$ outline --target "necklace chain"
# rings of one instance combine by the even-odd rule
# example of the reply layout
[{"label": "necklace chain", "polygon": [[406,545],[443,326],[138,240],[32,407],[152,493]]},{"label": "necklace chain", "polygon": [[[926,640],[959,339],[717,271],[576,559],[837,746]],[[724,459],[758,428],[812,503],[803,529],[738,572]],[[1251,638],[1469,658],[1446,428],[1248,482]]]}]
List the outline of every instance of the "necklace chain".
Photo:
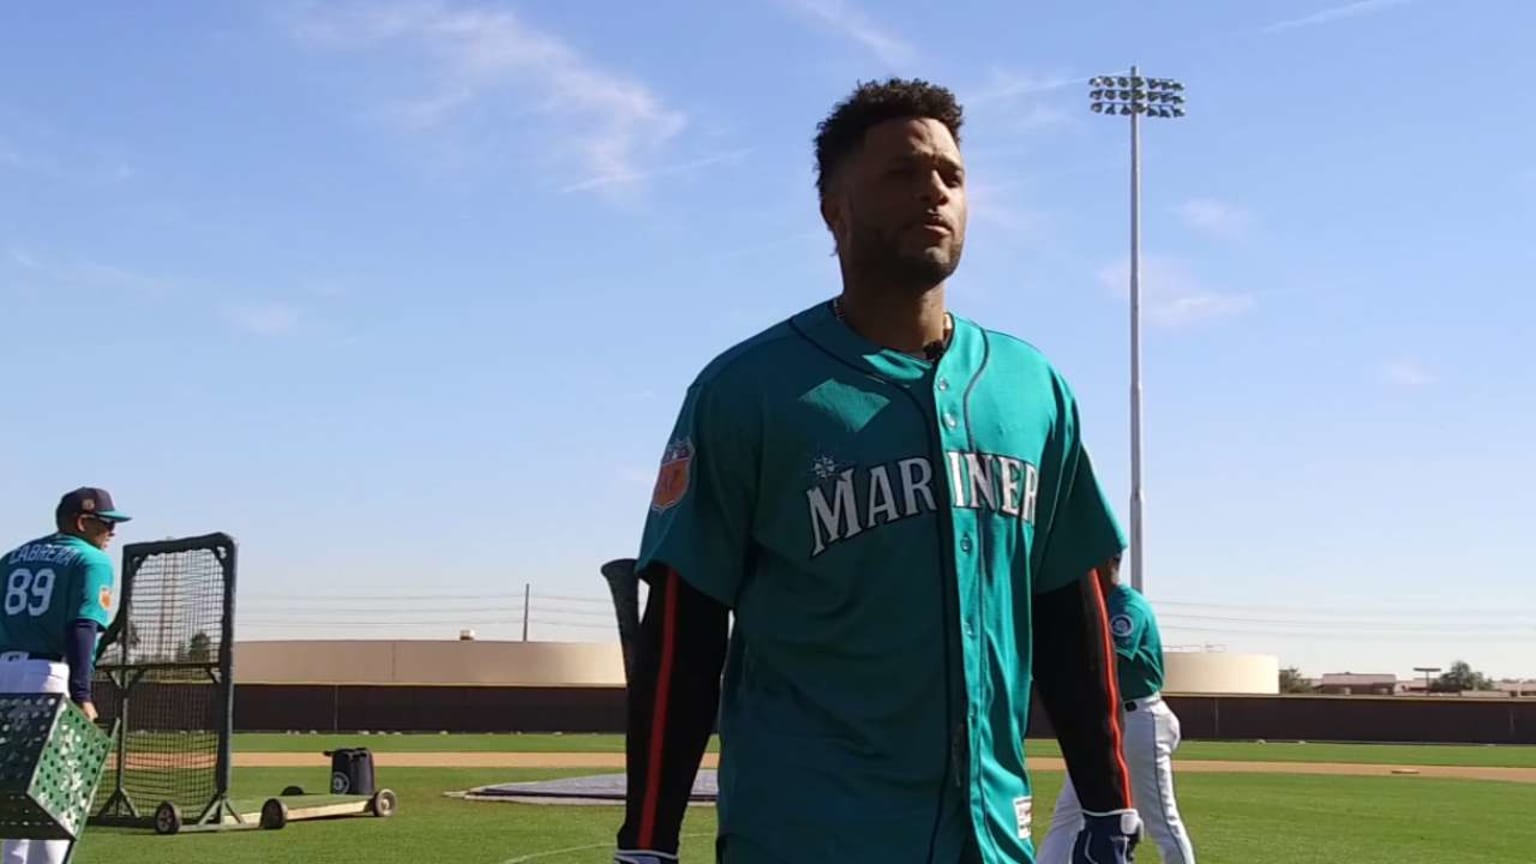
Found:
[{"label": "necklace chain", "polygon": [[[840,296],[832,298],[832,310],[837,321],[846,324],[847,321]],[[947,347],[953,331],[953,319],[949,312],[945,312],[945,328],[942,340],[943,344]]]}]

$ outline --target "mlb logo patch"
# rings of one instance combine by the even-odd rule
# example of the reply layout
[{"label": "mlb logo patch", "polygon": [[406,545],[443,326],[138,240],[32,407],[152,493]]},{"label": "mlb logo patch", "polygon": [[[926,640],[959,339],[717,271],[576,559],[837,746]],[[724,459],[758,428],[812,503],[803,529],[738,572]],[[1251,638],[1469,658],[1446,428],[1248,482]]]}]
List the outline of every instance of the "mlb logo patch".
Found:
[{"label": "mlb logo patch", "polygon": [[651,506],[657,513],[671,508],[683,499],[691,483],[691,462],[694,452],[690,437],[682,437],[671,442],[664,453],[653,492]]}]

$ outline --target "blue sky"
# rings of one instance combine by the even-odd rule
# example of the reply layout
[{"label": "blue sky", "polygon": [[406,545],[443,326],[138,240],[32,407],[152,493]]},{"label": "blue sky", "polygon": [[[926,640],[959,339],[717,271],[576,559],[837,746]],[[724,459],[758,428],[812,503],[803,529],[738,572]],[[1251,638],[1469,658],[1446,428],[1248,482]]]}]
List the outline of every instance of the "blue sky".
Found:
[{"label": "blue sky", "polygon": [[0,528],[16,541],[45,530],[57,495],[82,482],[107,486],[138,516],[124,542],[226,530],[242,542],[242,636],[455,635],[462,621],[487,638],[518,636],[523,585],[532,584],[534,638],[608,638],[597,564],[634,551],[656,462],[687,381],[716,351],[837,290],[837,272],[812,194],[814,123],[860,79],[915,74],[953,87],[966,106],[972,213],[967,254],[950,292],[956,311],[1036,342],[1075,383],[1098,464],[1117,502],[1128,500],[1126,297],[1127,126],[1088,113],[1085,79],[1130,66],[1187,83],[1190,116],[1145,129],[1147,586],[1173,643],[1272,653],[1306,671],[1397,671],[1464,658],[1497,675],[1536,675],[1536,597],[1527,542],[1536,515],[1531,274],[1536,268],[1536,121],[1525,108],[1536,8],[1518,2],[1406,0],[1055,4],[956,2],[944,16],[916,0],[751,0],[737,4],[445,2],[167,4],[0,10],[0,477]]}]

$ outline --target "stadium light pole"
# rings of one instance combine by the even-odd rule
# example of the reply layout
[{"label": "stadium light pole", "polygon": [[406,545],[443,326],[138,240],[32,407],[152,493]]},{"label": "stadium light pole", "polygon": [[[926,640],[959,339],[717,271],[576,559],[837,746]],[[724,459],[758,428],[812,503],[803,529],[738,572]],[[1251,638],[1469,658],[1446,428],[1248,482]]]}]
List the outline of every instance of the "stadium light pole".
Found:
[{"label": "stadium light pole", "polygon": [[1184,84],[1171,79],[1142,77],[1134,64],[1129,75],[1096,76],[1090,80],[1090,107],[1093,112],[1105,116],[1124,117],[1129,120],[1131,145],[1130,198],[1130,262],[1131,496],[1130,521],[1131,587],[1142,591],[1144,570],[1143,551],[1142,417],[1140,250],[1140,121],[1142,117],[1171,119],[1184,116]]}]

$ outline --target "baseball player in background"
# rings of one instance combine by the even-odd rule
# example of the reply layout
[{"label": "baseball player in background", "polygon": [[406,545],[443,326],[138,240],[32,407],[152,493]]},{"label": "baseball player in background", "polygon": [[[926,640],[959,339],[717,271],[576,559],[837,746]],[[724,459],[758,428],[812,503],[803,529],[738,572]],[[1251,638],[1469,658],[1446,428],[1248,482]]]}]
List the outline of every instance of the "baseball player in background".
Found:
[{"label": "baseball player in background", "polygon": [[[0,693],[66,693],[94,721],[97,716],[91,693],[98,634],[111,624],[115,578],[112,560],[105,552],[119,525],[131,518],[116,509],[110,495],[103,489],[84,487],[65,494],[55,509],[56,532],[24,544],[0,558],[4,592],[0,613]],[[68,853],[69,841],[5,840],[0,864],[60,864]]]},{"label": "baseball player in background", "polygon": [[[1119,582],[1118,559],[1101,573],[1108,600],[1117,659],[1119,685],[1125,708],[1125,751],[1133,782],[1133,790],[1149,836],[1156,843],[1166,864],[1196,864],[1189,836],[1179,814],[1174,793],[1172,756],[1181,741],[1179,719],[1161,697],[1164,678],[1162,642],[1151,605],[1140,592]],[[1068,864],[1075,835],[1082,825],[1082,808],[1070,778],[1057,799],[1052,823],[1039,855],[1040,864]]]},{"label": "baseball player in background", "polygon": [[733,347],[707,365],[688,388],[659,470],[636,566],[650,587],[629,688],[626,813],[616,837],[615,862],[675,861],[680,829],[702,754],[718,717],[721,740],[715,859],[726,864],[1011,864],[1032,861],[1032,792],[1023,754],[1033,682],[1052,719],[1086,814],[1074,845],[1077,864],[1130,862],[1140,831],[1126,766],[1107,608],[1095,571],[1123,550],[1123,534],[1094,477],[1072,389],[1035,347],[948,311],[945,285],[960,263],[966,230],[968,181],[959,143],[963,111],[949,91],[920,80],[863,83],[820,124],[815,143],[821,215],[836,244],[843,289]]}]

